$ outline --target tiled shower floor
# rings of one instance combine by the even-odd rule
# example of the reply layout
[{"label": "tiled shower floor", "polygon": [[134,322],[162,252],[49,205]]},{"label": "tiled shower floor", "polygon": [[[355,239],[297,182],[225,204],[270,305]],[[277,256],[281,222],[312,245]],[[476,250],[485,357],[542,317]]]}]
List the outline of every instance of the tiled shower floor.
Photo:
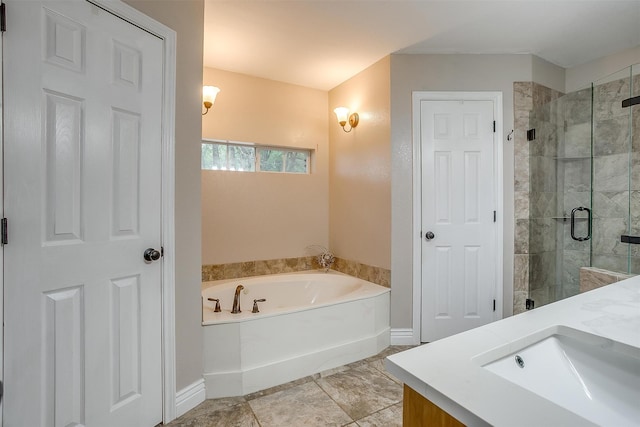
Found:
[{"label": "tiled shower floor", "polygon": [[407,346],[391,346],[379,354],[357,362],[269,389],[241,397],[208,400],[168,425],[175,427],[296,427],[329,426],[370,427],[374,426],[389,427],[402,426],[402,383],[385,370],[383,360],[386,356],[411,348]]}]

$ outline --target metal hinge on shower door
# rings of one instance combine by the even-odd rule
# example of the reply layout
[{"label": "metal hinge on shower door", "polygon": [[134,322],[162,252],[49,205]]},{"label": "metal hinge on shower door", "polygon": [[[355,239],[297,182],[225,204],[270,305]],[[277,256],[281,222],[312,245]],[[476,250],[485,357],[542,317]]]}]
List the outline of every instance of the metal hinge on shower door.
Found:
[{"label": "metal hinge on shower door", "polygon": [[0,5],[0,32],[5,32],[6,30],[6,6],[3,2]]},{"label": "metal hinge on shower door", "polygon": [[8,222],[7,218],[2,218],[0,221],[0,242],[4,247],[4,245],[8,244]]}]

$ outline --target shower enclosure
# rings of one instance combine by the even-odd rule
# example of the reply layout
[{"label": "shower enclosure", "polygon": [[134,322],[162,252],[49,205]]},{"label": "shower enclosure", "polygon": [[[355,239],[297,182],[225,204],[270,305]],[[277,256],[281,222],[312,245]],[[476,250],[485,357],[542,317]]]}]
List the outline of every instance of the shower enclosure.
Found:
[{"label": "shower enclosure", "polygon": [[529,298],[538,306],[577,294],[580,290],[580,268],[589,266],[624,274],[640,274],[640,104],[640,65],[635,65],[594,83],[588,88],[569,93],[532,110],[529,117],[530,130],[526,133],[529,144],[530,185],[529,196]]}]

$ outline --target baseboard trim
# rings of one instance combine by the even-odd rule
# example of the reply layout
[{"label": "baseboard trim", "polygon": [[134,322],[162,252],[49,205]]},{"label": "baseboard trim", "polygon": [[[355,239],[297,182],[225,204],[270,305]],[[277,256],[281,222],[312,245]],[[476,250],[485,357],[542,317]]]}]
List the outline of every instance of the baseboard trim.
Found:
[{"label": "baseboard trim", "polygon": [[419,344],[419,339],[417,343],[414,334],[414,330],[411,328],[392,328],[390,332],[390,341],[391,345],[414,345]]},{"label": "baseboard trim", "polygon": [[201,379],[177,392],[176,397],[176,417],[179,417],[200,404],[205,401],[206,395],[204,379]]}]

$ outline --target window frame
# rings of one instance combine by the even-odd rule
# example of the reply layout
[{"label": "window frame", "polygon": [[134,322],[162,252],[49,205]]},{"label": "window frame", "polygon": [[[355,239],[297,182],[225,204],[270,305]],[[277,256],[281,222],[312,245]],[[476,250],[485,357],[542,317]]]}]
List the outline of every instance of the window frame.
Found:
[{"label": "window frame", "polygon": [[[310,175],[313,149],[308,148],[268,145],[235,141],[210,139],[202,138],[201,143],[201,170],[206,171],[237,172],[268,173],[272,174],[277,173],[292,175]],[[204,144],[214,145],[214,144],[226,146],[227,151],[226,158],[226,169],[207,169],[203,168],[202,155],[202,149]],[[237,170],[229,168],[229,146],[246,147],[250,147],[254,149],[254,170]],[[260,165],[261,161],[261,150],[267,150],[282,151],[282,169],[278,171],[272,170],[262,170]],[[306,155],[306,168],[305,172],[291,172],[287,171],[287,152],[296,153],[301,153]]]},{"label": "window frame", "polygon": [[[310,174],[310,170],[311,150],[309,149],[292,148],[288,147],[264,146],[256,145],[256,172],[271,173],[283,173],[297,175],[301,175]],[[261,150],[267,150],[282,151],[282,170],[278,171],[262,170],[260,166],[261,158]],[[289,152],[296,153],[302,153],[307,155],[306,164],[306,172],[287,172],[287,158],[286,154]]]}]

